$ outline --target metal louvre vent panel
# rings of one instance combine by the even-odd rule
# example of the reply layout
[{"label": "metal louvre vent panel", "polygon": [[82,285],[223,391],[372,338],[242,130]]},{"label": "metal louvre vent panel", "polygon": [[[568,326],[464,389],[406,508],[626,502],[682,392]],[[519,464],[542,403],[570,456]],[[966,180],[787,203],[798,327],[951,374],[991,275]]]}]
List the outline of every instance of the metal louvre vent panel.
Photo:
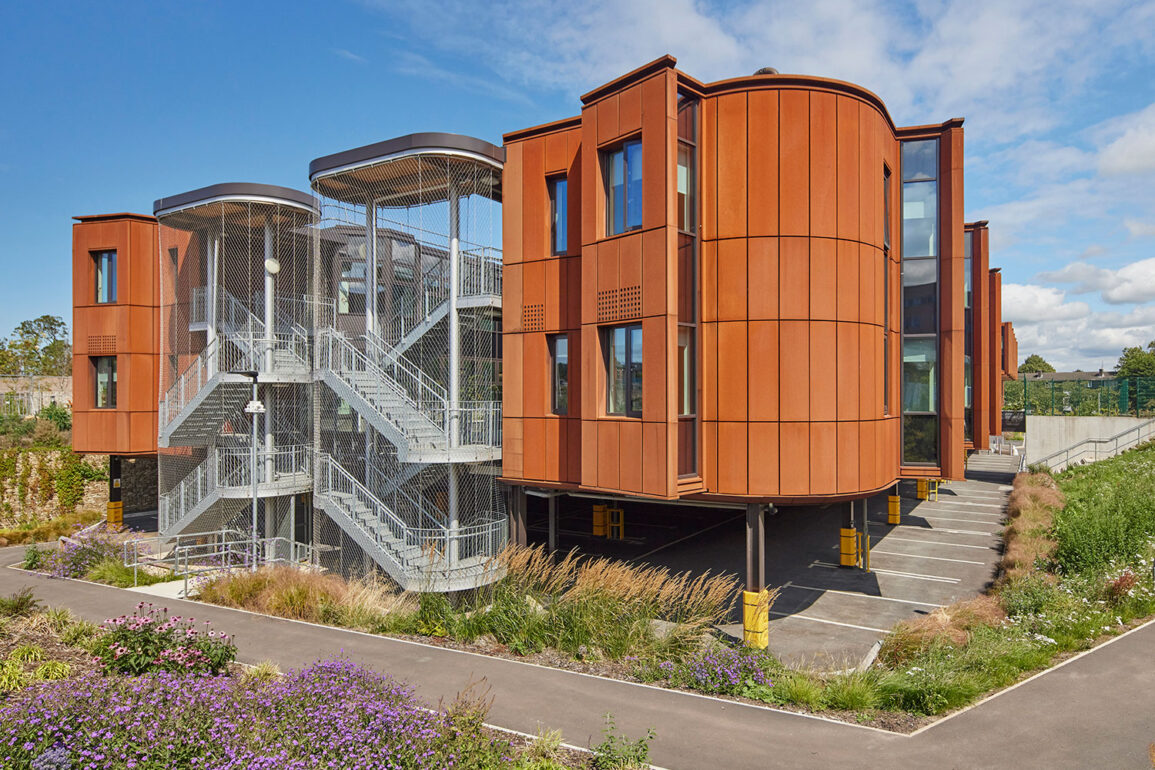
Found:
[{"label": "metal louvre vent panel", "polygon": [[[158,216],[161,275],[159,427],[160,531],[165,535],[232,529],[251,531],[251,498],[254,475],[258,490],[258,536],[288,538],[309,528],[313,482],[312,395],[313,320],[318,311],[311,285],[316,212],[299,202],[233,195],[191,204]],[[243,408],[251,397],[251,378],[246,372],[258,372],[258,397],[267,409],[263,415],[247,415]],[[255,416],[258,439],[258,460],[254,469],[251,459],[251,432]]]},{"label": "metal louvre vent panel", "polygon": [[506,544],[508,524],[504,500],[497,482],[501,440],[500,363],[501,294],[500,167],[492,160],[430,149],[405,153],[315,176],[312,183],[322,205],[311,266],[318,307],[326,310],[315,318],[313,435],[316,461],[312,540],[321,566],[342,572],[383,571],[404,587],[415,590],[457,590],[495,580],[490,559]]}]

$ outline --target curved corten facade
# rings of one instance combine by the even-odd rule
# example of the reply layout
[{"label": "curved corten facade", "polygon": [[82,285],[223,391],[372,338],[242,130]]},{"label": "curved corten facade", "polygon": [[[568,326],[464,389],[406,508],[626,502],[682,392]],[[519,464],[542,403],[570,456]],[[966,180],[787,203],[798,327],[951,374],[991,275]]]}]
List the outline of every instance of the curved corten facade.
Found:
[{"label": "curved corten facade", "polygon": [[[877,96],[853,84],[795,75],[760,75],[704,84],[680,72],[667,56],[584,95],[581,116],[506,135],[504,183],[504,479],[513,484],[629,496],[799,503],[862,498],[907,477],[962,478],[966,449],[986,447],[986,431],[996,428],[996,390],[1002,375],[992,337],[1000,322],[987,275],[985,223],[979,223],[981,250],[963,233],[962,121],[897,129]],[[921,239],[912,256],[904,291],[903,234],[909,230]],[[921,166],[903,169],[904,143],[919,144]]]}]

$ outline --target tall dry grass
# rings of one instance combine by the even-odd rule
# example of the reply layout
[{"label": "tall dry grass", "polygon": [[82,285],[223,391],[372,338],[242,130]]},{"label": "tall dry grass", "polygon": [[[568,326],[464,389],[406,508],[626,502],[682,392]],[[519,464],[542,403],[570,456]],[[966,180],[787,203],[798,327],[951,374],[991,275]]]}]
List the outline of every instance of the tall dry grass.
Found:
[{"label": "tall dry grass", "polygon": [[997,596],[983,595],[978,597],[936,609],[926,616],[898,623],[886,639],[879,653],[880,661],[890,666],[902,666],[912,659],[937,644],[961,647],[967,643],[976,629],[983,626],[992,627],[1000,625],[1007,617]]},{"label": "tall dry grass", "polygon": [[1054,479],[1049,474],[1037,473],[1024,473],[1016,476],[1008,502],[1007,512],[1009,520],[1004,529],[1004,552],[1000,564],[1000,583],[1035,572],[1037,564],[1048,559],[1052,555],[1057,544],[1051,533],[1055,515],[1065,504],[1065,500]]}]

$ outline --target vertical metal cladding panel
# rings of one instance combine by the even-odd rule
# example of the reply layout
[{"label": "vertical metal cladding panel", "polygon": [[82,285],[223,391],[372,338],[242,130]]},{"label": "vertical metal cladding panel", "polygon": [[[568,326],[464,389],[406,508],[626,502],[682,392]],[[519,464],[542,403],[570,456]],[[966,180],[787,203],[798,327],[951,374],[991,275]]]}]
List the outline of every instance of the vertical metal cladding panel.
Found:
[{"label": "vertical metal cladding panel", "polygon": [[619,238],[619,257],[617,282],[615,288],[619,289],[630,289],[641,285],[642,279],[642,258],[643,236],[640,232]]},{"label": "vertical metal cladding panel", "polygon": [[592,419],[582,419],[581,424],[581,485],[589,487],[597,487],[599,475],[599,450],[600,446],[598,432],[598,422]]},{"label": "vertical metal cladding panel", "polygon": [[530,418],[539,418],[551,412],[550,374],[549,357],[546,335],[540,332],[531,332],[523,335],[523,415]]},{"label": "vertical metal cladding panel", "polygon": [[718,420],[718,364],[718,323],[706,323],[700,325],[702,346],[701,387],[700,391],[701,401],[701,419],[708,422]]},{"label": "vertical metal cladding panel", "polygon": [[668,95],[668,83],[673,74],[668,71],[648,79],[634,88],[641,91],[642,101],[643,178],[648,181],[643,181],[643,228],[668,226],[670,220],[669,213],[672,192],[674,188],[673,159],[668,157],[670,142],[671,125],[668,118],[676,116],[675,108]]},{"label": "vertical metal cladding panel", "polygon": [[717,170],[718,226],[717,235],[719,239],[744,237],[747,233],[747,109],[745,93],[721,95],[717,99],[718,120],[717,129]]},{"label": "vertical metal cladding panel", "polygon": [[749,369],[748,386],[748,419],[752,421],[777,421],[779,417],[779,384],[783,374],[779,366],[779,322],[751,320],[748,325],[747,365]]},{"label": "vertical metal cladding panel", "polygon": [[883,483],[881,476],[881,459],[884,449],[884,444],[881,438],[879,427],[881,423],[877,421],[866,420],[859,423],[860,434],[859,443],[859,455],[860,483],[863,488],[876,488]]},{"label": "vertical metal cladding panel", "polygon": [[[863,102],[859,102],[858,172],[859,176],[859,238],[861,242],[881,247],[883,239],[882,214],[884,209],[881,194],[884,155],[883,148],[885,143],[897,147],[889,125],[877,110]],[[890,162],[892,184],[900,178],[897,164]],[[891,232],[893,240],[897,243],[897,228],[900,217],[892,221]],[[897,186],[892,192],[892,214],[897,214]]]},{"label": "vertical metal cladding panel", "polygon": [[859,324],[859,406],[861,420],[876,420],[882,417],[882,407],[881,387],[882,383],[881,368],[881,338],[878,332],[878,327],[868,324]]},{"label": "vertical metal cladding panel", "polygon": [[780,493],[785,496],[810,495],[810,447],[811,437],[810,432],[811,422],[782,422],[780,426]]},{"label": "vertical metal cladding panel", "polygon": [[604,379],[601,346],[596,325],[588,324],[581,328],[581,358],[575,356],[572,360],[580,362],[580,383],[581,415],[583,420],[593,420],[600,414],[604,406]]},{"label": "vertical metal cladding panel", "polygon": [[649,495],[668,495],[666,458],[667,434],[667,423],[660,423],[644,422],[642,426],[642,449],[644,461],[642,465],[642,493]]},{"label": "vertical metal cladding panel", "polygon": [[619,475],[617,488],[629,493],[641,494],[643,485],[643,466],[656,460],[642,455],[642,435],[643,423],[636,421],[624,421],[619,424]]},{"label": "vertical metal cladding panel", "polygon": [[642,268],[641,282],[642,290],[642,313],[647,316],[664,314],[667,309],[668,285],[670,274],[666,232],[663,228],[644,232],[641,238]]},{"label": "vertical metal cladding panel", "polygon": [[[845,491],[863,489],[860,473],[860,424],[856,422],[840,422],[836,424],[837,462],[837,474],[836,485],[838,490]],[[878,447],[870,451],[879,451]]]},{"label": "vertical metal cladding panel", "polygon": [[669,338],[665,316],[654,316],[642,319],[643,367],[643,419],[650,422],[663,422],[667,420],[668,360]]},{"label": "vertical metal cladding panel", "polygon": [[988,242],[988,229],[984,227],[974,230],[973,240],[975,248],[972,264],[972,317],[973,371],[972,386],[974,403],[973,420],[974,442],[977,449],[989,449],[989,431],[987,427],[991,422],[992,407],[989,390],[985,385],[989,378],[997,376],[997,367],[993,367],[990,355],[989,328],[990,321],[989,312],[990,297],[989,282],[984,278],[988,275],[989,258],[987,250]]},{"label": "vertical metal cladding panel", "polygon": [[568,137],[566,132],[555,132],[544,136],[545,146],[544,170],[547,175],[553,175],[565,173],[568,169],[570,159]]},{"label": "vertical metal cladding panel", "polygon": [[706,324],[716,322],[719,317],[719,289],[718,285],[719,277],[719,243],[715,241],[704,241],[701,245],[700,276],[700,305],[701,321]]},{"label": "vertical metal cladding panel", "polygon": [[546,420],[541,417],[528,417],[523,420],[524,430],[524,441],[525,453],[523,463],[525,479],[542,480],[546,479],[547,457],[548,450],[546,444]]},{"label": "vertical metal cladding panel", "polygon": [[599,101],[596,106],[597,146],[608,142],[612,142],[620,136],[618,117],[618,110],[619,94],[613,94]]},{"label": "vertical metal cladding panel", "polygon": [[836,241],[828,238],[810,238],[809,287],[810,298],[809,317],[813,320],[834,320],[837,316],[837,283],[840,278],[836,271]]},{"label": "vertical metal cladding panel", "polygon": [[581,147],[580,156],[581,179],[580,188],[580,242],[583,247],[596,241],[600,234],[601,224],[604,220],[604,205],[603,196],[598,194],[602,189],[602,179],[598,152],[597,131],[597,105],[583,108],[581,115],[582,120],[580,134]]},{"label": "vertical metal cladding panel", "polygon": [[837,368],[835,374],[837,393],[837,420],[842,421],[858,421],[861,415],[859,397],[861,369],[860,364],[860,339],[858,323],[840,322],[837,326]]},{"label": "vertical metal cladding panel", "polygon": [[779,239],[769,237],[749,238],[748,245],[747,270],[747,297],[748,317],[752,319],[779,319]]},{"label": "vertical metal cladding panel", "polygon": [[837,414],[837,384],[840,377],[854,376],[837,370],[837,346],[836,323],[828,321],[812,321],[809,328],[809,343],[810,351],[808,373],[810,392],[810,421],[835,421]]},{"label": "vertical metal cladding panel", "polygon": [[782,374],[779,387],[780,399],[780,419],[784,421],[808,421],[810,417],[810,369],[809,365],[810,345],[809,341],[810,323],[806,321],[784,321],[780,323],[779,369]]},{"label": "vertical metal cladding panel", "polygon": [[582,480],[583,448],[582,443],[582,421],[577,419],[566,419],[562,421],[564,427],[565,455],[566,464],[564,482],[572,484],[580,484]]},{"label": "vertical metal cladding panel", "polygon": [[[584,152],[581,147],[582,129],[578,127],[567,131],[568,145],[567,175],[568,214],[567,231],[568,235],[567,254],[572,256],[580,255],[582,241],[584,189],[587,186],[583,162]],[[594,153],[592,147],[589,152]]]},{"label": "vertical metal cladding panel", "polygon": [[620,454],[619,422],[615,420],[601,420],[596,423],[597,427],[597,486],[606,489],[616,490],[620,488],[620,467],[624,459]]},{"label": "vertical metal cladding panel", "polygon": [[809,250],[810,242],[808,238],[792,237],[784,237],[780,239],[779,262],[779,295],[780,315],[781,319],[809,319]]},{"label": "vertical metal cladding panel", "polygon": [[597,277],[596,292],[612,291],[618,289],[620,285],[619,264],[619,252],[622,238],[600,242],[597,246]]},{"label": "vertical metal cladding panel", "polygon": [[744,320],[734,322],[719,322],[718,327],[718,417],[719,421],[746,421],[748,414],[748,391],[747,393],[749,349],[747,334],[747,324]]},{"label": "vertical metal cladding panel", "polygon": [[810,215],[810,91],[786,89],[780,92],[780,122],[779,126],[780,148],[780,175],[779,198],[780,231],[783,236],[809,236]]},{"label": "vertical metal cladding panel", "polygon": [[581,303],[582,293],[581,289],[582,277],[581,273],[582,261],[580,256],[576,257],[571,256],[560,260],[561,268],[561,300],[562,324],[563,328],[574,330],[581,326]]},{"label": "vertical metal cladding panel", "polygon": [[719,473],[719,431],[717,422],[705,422],[702,427],[703,453],[700,464],[705,489],[712,490],[717,488]]},{"label": "vertical metal cladding panel", "polygon": [[701,224],[699,231],[700,238],[704,241],[703,246],[717,237],[718,195],[717,160],[718,156],[717,137],[717,100],[712,98],[702,100],[700,112],[700,148],[701,188],[700,192]]},{"label": "vertical metal cladding panel", "polygon": [[507,416],[503,420],[502,475],[509,478],[521,478],[524,473],[524,422],[522,418],[511,418]]},{"label": "vertical metal cladding panel", "polygon": [[860,243],[838,240],[836,248],[837,298],[836,311],[838,320],[858,322],[860,318],[860,306],[859,285],[860,281],[859,264]]},{"label": "vertical metal cladding panel", "polygon": [[940,142],[940,216],[942,225],[940,239],[941,254],[940,259],[941,300],[940,327],[942,351],[940,365],[941,410],[940,414],[941,438],[941,462],[944,478],[961,479],[965,476],[964,439],[963,362],[963,222],[963,137],[961,125],[948,128]]},{"label": "vertical metal cladding panel", "polygon": [[632,134],[643,129],[642,92],[642,85],[638,84],[622,90],[618,95],[618,122],[617,135],[623,136]]},{"label": "vertical metal cladding panel", "polygon": [[813,91],[810,97],[810,236],[815,237],[834,237],[837,233],[837,184],[836,161],[837,157],[836,98],[832,93]]},{"label": "vertical metal cladding panel", "polygon": [[841,449],[837,444],[837,424],[833,422],[811,422],[810,427],[810,493],[814,495],[829,495],[837,492],[837,477],[838,459]]},{"label": "vertical metal cladding panel", "polygon": [[506,268],[521,261],[523,240],[523,181],[524,175],[523,150],[524,142],[511,142],[506,145],[506,160],[503,170],[502,245],[503,262]]},{"label": "vertical metal cladding panel", "polygon": [[563,260],[557,257],[548,259],[544,263],[544,327],[546,331],[555,332],[565,327],[563,317],[564,312],[562,279],[563,271]]},{"label": "vertical metal cladding panel", "polygon": [[[837,238],[858,241],[859,236],[861,165],[859,158],[859,100],[840,94],[837,99]],[[877,176],[881,180],[881,168]]]},{"label": "vertical metal cladding panel", "polygon": [[717,493],[724,494],[745,495],[748,491],[747,471],[748,467],[748,439],[747,434],[748,422],[718,422],[718,470]]},{"label": "vertical metal cladding panel", "polygon": [[522,254],[522,261],[540,260],[549,254],[548,241],[549,206],[547,189],[545,179],[545,137],[540,137],[523,141],[522,207],[523,211],[522,228],[523,235]]},{"label": "vertical metal cladding panel", "polygon": [[564,447],[562,441],[562,427],[564,420],[560,418],[548,418],[543,421],[545,433],[544,447],[545,465],[542,478],[548,481],[556,483],[562,481],[564,460]]},{"label": "vertical metal cladding panel", "polygon": [[503,387],[502,391],[503,405],[503,415],[507,418],[520,418],[525,414],[523,403],[524,363],[524,347],[523,342],[526,335],[518,333],[506,333],[503,337]]},{"label": "vertical metal cladding panel", "polygon": [[584,385],[581,370],[584,346],[583,341],[584,336],[581,329],[572,329],[567,332],[569,360],[569,369],[568,418],[581,418],[584,414]]},{"label": "vertical metal cladding panel", "polygon": [[881,253],[879,249],[866,245],[859,247],[858,275],[859,289],[859,319],[864,323],[882,325],[882,312],[884,304],[880,295],[881,282]]},{"label": "vertical metal cladding panel", "polygon": [[718,320],[723,321],[745,320],[748,316],[747,300],[749,293],[747,283],[747,242],[745,238],[732,238],[718,241],[717,251]]},{"label": "vertical metal cladding panel", "polygon": [[779,424],[775,422],[749,422],[748,464],[749,468],[748,493],[752,495],[776,495],[779,491]]},{"label": "vertical metal cladding panel", "polygon": [[779,92],[775,90],[755,90],[748,94],[747,154],[748,164],[748,235],[753,236],[776,236],[779,232]]}]

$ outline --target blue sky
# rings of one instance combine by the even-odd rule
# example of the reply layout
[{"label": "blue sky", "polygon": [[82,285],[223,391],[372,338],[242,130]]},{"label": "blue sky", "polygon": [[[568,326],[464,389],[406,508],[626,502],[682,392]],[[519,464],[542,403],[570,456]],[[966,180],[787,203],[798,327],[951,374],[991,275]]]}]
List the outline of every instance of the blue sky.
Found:
[{"label": "blue sky", "polygon": [[681,68],[704,81],[748,73],[762,66],[854,81],[880,94],[901,126],[966,117],[968,218],[991,220],[993,263],[1004,268],[1004,316],[1016,322],[1022,357],[1037,351],[1061,368],[1112,366],[1122,347],[1155,340],[1155,2],[936,0],[876,4],[839,0],[713,3],[687,0],[589,0],[584,3],[420,1],[78,3],[9,1],[0,6],[0,106],[0,211],[6,255],[0,293],[0,335],[30,316],[70,313],[70,217],[123,210],[150,213],[153,199],[221,181],[259,181],[307,189],[307,163],[318,156],[417,130],[465,132],[499,144],[503,132],[577,113],[577,95],[665,52],[677,56]]}]

